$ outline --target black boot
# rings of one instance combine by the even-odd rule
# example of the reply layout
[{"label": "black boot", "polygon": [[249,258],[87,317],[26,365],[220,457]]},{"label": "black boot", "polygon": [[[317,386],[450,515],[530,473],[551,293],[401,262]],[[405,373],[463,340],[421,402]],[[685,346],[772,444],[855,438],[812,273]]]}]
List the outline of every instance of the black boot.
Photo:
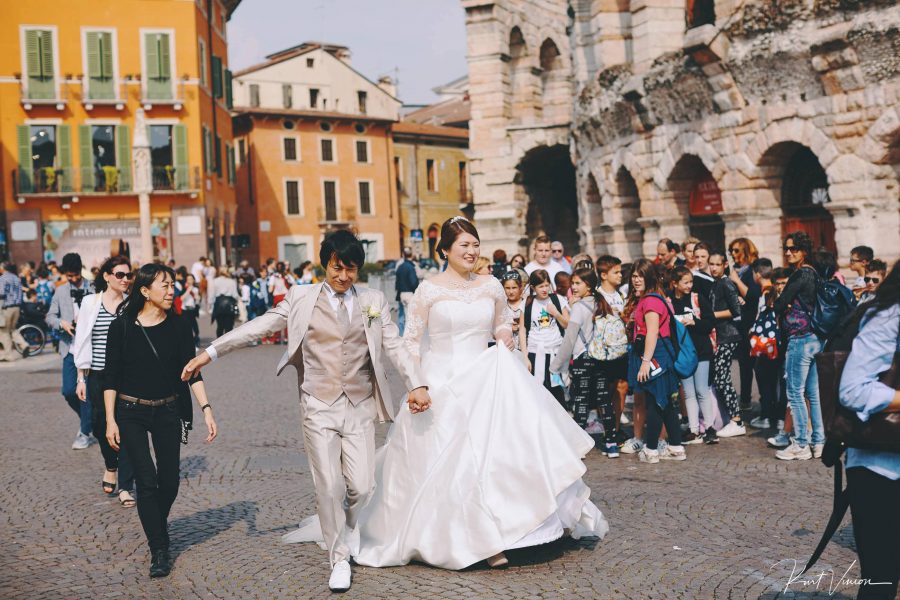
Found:
[{"label": "black boot", "polygon": [[169,576],[171,568],[169,552],[166,548],[159,550],[151,551],[150,577],[153,578]]}]

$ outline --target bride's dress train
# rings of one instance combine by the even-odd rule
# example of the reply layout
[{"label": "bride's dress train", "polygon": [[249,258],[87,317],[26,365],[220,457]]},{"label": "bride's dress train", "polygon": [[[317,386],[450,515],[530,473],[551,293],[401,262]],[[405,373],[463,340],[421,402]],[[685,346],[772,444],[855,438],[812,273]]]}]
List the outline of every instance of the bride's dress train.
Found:
[{"label": "bride's dress train", "polygon": [[[357,528],[347,536],[356,563],[371,566],[402,565],[414,560],[449,569],[460,569],[505,550],[547,543],[568,533],[574,537],[606,535],[609,526],[598,508],[589,499],[590,489],[580,480],[586,469],[581,459],[593,446],[593,441],[528,372],[519,357],[500,344],[486,349],[490,337],[508,322],[502,286],[494,279],[477,281],[472,289],[451,290],[423,281],[408,311],[406,341],[415,356],[421,351],[421,365],[433,404],[430,409],[417,415],[401,408],[384,444],[376,453],[375,489],[368,504],[360,511]],[[317,517],[304,520],[299,529],[284,536],[286,542],[321,541]]]}]

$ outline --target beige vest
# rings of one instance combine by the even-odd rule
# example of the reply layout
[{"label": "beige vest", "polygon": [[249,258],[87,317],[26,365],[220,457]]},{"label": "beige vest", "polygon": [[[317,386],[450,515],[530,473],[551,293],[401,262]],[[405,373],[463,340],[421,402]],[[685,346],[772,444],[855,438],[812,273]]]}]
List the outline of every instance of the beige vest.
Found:
[{"label": "beige vest", "polygon": [[323,288],[319,295],[310,320],[308,331],[302,342],[304,374],[301,390],[330,405],[334,403],[342,394],[346,394],[351,403],[355,404],[373,395],[373,375],[365,329],[365,325],[359,305],[359,296],[355,298],[347,337],[342,336],[335,312],[329,300],[328,292]]}]

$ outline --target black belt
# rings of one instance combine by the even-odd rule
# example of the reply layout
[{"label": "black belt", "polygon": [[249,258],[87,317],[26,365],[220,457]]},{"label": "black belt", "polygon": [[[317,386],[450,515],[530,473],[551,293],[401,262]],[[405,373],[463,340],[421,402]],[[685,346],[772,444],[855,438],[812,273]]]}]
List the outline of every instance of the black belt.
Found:
[{"label": "black belt", "polygon": [[118,399],[129,402],[152,407],[157,407],[169,404],[177,400],[175,395],[164,398],[155,400],[147,400],[123,394],[118,394]]}]

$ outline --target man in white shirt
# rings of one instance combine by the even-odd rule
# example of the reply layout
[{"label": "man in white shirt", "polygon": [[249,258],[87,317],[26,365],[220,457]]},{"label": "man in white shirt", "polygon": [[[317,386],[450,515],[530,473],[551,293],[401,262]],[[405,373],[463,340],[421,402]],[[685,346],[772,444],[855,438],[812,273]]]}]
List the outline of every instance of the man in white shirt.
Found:
[{"label": "man in white shirt", "polygon": [[571,274],[572,272],[572,267],[565,254],[564,245],[559,241],[553,241],[551,244],[551,260],[558,265],[562,271]]},{"label": "man in white shirt", "polygon": [[563,270],[560,265],[551,259],[551,241],[549,237],[545,235],[541,235],[535,239],[534,248],[534,260],[529,263],[525,266],[525,271],[530,276],[535,270],[542,269],[547,271],[550,277],[550,282],[555,281],[555,277],[557,273]]}]

